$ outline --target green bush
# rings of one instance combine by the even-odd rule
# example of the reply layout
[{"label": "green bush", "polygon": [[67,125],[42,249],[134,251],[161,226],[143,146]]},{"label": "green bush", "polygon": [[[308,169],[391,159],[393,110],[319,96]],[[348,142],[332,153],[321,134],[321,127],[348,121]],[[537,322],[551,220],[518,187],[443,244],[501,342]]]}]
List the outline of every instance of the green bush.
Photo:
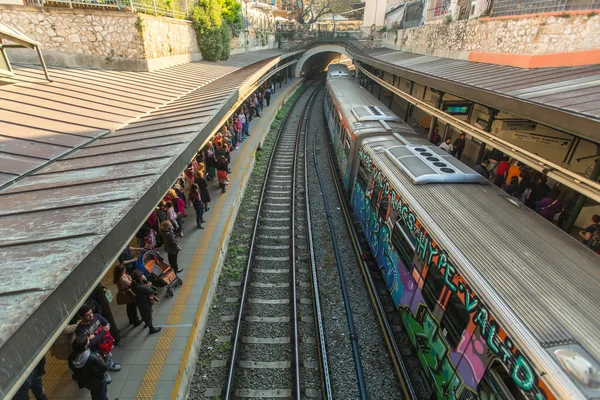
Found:
[{"label": "green bush", "polygon": [[228,59],[230,54],[230,39],[232,30],[236,37],[242,25],[241,12],[241,5],[234,0],[197,0],[190,12],[189,18],[192,20],[196,32],[202,55],[205,60],[213,61],[224,60]]}]

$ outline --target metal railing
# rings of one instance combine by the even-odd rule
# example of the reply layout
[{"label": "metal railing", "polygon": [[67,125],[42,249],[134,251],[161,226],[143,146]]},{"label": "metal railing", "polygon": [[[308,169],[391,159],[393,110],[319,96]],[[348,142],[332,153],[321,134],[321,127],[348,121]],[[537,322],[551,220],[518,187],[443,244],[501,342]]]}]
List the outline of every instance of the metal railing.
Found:
[{"label": "metal railing", "polygon": [[[42,7],[72,8],[105,9],[112,9],[121,11],[138,12],[151,15],[168,17],[176,19],[186,19],[187,13],[179,10],[179,4],[172,0],[170,6],[164,4],[164,0],[145,0],[144,2],[129,0],[26,0],[26,4],[31,6]],[[185,5],[187,9],[187,1]]]}]

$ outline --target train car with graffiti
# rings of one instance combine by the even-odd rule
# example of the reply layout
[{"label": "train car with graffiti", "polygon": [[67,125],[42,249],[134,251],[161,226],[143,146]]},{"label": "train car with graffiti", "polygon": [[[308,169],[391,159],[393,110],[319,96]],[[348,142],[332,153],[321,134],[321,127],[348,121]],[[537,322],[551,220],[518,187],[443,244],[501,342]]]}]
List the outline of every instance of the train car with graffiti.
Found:
[{"label": "train car with graffiti", "polygon": [[336,152],[351,205],[417,354],[437,399],[600,399],[600,260],[597,255],[519,202],[483,179],[468,167],[422,138],[386,109],[386,118],[394,121],[394,127],[381,125],[378,134],[373,129],[363,136],[354,123],[359,120],[355,109],[384,107],[353,79],[328,79],[325,108],[332,141],[336,149],[350,149],[346,152]]}]

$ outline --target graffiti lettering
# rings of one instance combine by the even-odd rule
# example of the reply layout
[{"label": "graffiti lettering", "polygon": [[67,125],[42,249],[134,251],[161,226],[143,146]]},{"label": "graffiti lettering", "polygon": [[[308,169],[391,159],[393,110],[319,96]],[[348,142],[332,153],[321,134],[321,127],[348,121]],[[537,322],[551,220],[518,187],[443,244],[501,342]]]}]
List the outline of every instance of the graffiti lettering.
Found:
[{"label": "graffiti lettering", "polygon": [[[481,336],[491,353],[500,359],[507,368],[516,384],[531,397],[538,399],[546,399],[547,393],[528,360],[515,348],[512,340],[498,324],[495,319],[467,284],[448,255],[429,234],[409,205],[395,190],[365,152],[360,149],[359,154],[361,162],[373,175],[374,182],[381,187],[384,194],[390,196],[390,208],[397,214],[415,240],[415,252],[423,263],[430,268],[436,268],[443,274],[445,287],[452,293],[459,296],[476,327],[480,330]],[[417,318],[420,328],[415,327],[413,342],[417,344],[421,353],[426,353],[422,360],[431,369],[438,372],[449,367],[447,374],[437,375],[434,379],[437,385],[444,387],[446,396],[456,389],[461,383],[448,380],[458,374],[452,372],[452,364],[447,360],[448,348],[439,333],[439,325],[429,313],[421,310],[421,306],[427,307],[421,302]],[[371,208],[368,200],[356,205],[355,209],[359,209],[361,221],[368,222],[365,231],[373,249],[378,249],[380,238],[375,234],[379,231],[378,214],[367,212]],[[413,313],[415,309],[407,308],[406,304],[397,304],[406,314],[403,318],[406,326],[410,326],[414,320]],[[363,191],[356,184],[356,191]],[[353,201],[359,203],[356,196]]]}]

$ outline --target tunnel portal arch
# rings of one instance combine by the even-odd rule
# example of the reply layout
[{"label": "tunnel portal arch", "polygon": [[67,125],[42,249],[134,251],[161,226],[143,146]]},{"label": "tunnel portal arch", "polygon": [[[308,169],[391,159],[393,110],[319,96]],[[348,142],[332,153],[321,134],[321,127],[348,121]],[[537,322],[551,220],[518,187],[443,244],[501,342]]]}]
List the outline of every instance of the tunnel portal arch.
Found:
[{"label": "tunnel portal arch", "polygon": [[306,51],[302,56],[296,65],[295,72],[295,77],[300,77],[305,63],[313,56],[320,53],[339,53],[351,59],[352,58],[347,51],[345,47],[341,45],[330,44],[326,44],[313,47]]}]

